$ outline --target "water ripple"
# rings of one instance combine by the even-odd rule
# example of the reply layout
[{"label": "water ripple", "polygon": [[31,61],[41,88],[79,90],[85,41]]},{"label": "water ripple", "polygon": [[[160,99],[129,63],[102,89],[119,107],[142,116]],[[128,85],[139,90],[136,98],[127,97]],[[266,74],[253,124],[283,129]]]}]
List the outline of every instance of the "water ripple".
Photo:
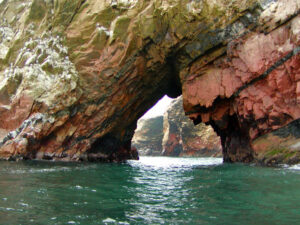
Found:
[{"label": "water ripple", "polygon": [[285,168],[273,168],[257,167],[241,164],[222,164],[222,159],[208,158],[141,157],[141,161],[131,161],[121,164],[93,164],[26,162],[0,162],[0,224],[82,224],[86,225],[103,224],[136,224],[140,225],[149,224],[256,224],[294,224],[300,220],[300,180],[299,165]]}]

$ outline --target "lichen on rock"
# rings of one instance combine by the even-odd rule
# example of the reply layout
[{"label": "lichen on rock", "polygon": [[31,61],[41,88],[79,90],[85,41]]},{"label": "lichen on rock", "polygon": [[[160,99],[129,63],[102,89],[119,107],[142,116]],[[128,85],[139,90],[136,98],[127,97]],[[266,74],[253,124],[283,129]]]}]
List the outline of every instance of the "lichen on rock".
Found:
[{"label": "lichen on rock", "polygon": [[7,23],[4,18],[2,24],[1,22],[0,31],[0,60],[4,60],[5,59],[7,54],[9,50],[9,44],[12,40],[14,35],[14,33],[12,29]]},{"label": "lichen on rock", "polygon": [[78,78],[78,74],[72,62],[69,60],[67,48],[62,46],[60,38],[51,36],[51,34],[45,34],[40,39],[30,39],[24,43],[24,47],[19,50],[16,60],[6,69],[1,74],[0,92],[5,89],[10,90],[15,83],[19,84],[12,89],[16,89],[12,93],[8,93],[15,98],[19,98],[21,94],[27,95],[37,101],[45,104],[50,108],[56,111],[60,110],[73,104],[78,99],[79,93],[72,98],[68,97],[64,102],[63,95],[70,93],[77,87]]}]

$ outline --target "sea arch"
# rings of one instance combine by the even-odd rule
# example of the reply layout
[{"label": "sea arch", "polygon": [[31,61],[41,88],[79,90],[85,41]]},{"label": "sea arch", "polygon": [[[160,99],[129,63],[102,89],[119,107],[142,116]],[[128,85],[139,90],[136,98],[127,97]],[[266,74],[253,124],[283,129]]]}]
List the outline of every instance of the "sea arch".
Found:
[{"label": "sea arch", "polygon": [[[15,3],[8,1],[0,2],[0,10],[2,19],[1,27],[6,29],[6,34],[1,43],[4,47],[0,58],[1,80],[1,112],[0,127],[1,131],[0,156],[4,158],[40,158],[44,159],[118,161],[137,157],[135,150],[131,149],[131,141],[137,120],[165,94],[174,97],[182,94],[185,112],[196,123],[203,122],[211,124],[222,140],[223,152],[225,161],[237,161],[250,162],[261,157],[262,148],[272,150],[273,147],[261,142],[258,138],[269,139],[268,134],[279,129],[284,130],[278,135],[279,139],[286,136],[286,126],[297,127],[300,111],[298,106],[299,42],[299,4],[296,0],[266,1],[205,1],[162,1],[158,0],[144,1],[100,1],[96,0],[56,1],[20,0],[23,8],[14,13]],[[289,143],[295,144],[299,135],[294,132]]]}]

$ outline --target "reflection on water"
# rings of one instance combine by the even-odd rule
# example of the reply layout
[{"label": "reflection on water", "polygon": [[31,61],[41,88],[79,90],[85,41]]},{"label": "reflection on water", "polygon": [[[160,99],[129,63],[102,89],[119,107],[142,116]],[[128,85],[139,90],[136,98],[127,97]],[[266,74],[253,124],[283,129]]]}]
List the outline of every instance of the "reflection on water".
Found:
[{"label": "reflection on water", "polygon": [[129,161],[128,160],[129,165],[140,168],[143,170],[149,169],[160,170],[171,170],[175,169],[178,173],[178,169],[183,170],[188,169],[192,169],[196,167],[200,167],[217,165],[222,164],[223,160],[222,158],[191,158],[159,157],[140,157],[142,158],[138,161],[133,160]]},{"label": "reflection on water", "polygon": [[137,169],[134,177],[133,177],[135,184],[137,184],[136,188],[132,189],[138,201],[129,202],[130,205],[135,207],[137,210],[132,213],[127,214],[128,217],[135,219],[138,221],[144,221],[148,224],[154,223],[161,224],[165,223],[165,218],[168,218],[168,223],[179,223],[177,222],[185,223],[185,218],[180,219],[178,216],[184,208],[189,196],[189,190],[182,186],[193,179],[193,175],[187,176],[184,175],[185,171],[190,170],[198,166],[202,167],[212,165],[217,165],[222,163],[222,159],[218,158],[183,158],[149,157],[143,157],[138,161],[130,161],[128,164]]},{"label": "reflection on water", "polygon": [[159,157],[141,157],[141,161],[130,161],[124,164],[92,164],[39,162],[35,161],[27,162],[0,162],[0,224],[287,224],[300,222],[300,175],[299,166],[287,168],[267,168],[257,167],[240,164],[222,164],[222,159],[214,158],[181,158]]}]

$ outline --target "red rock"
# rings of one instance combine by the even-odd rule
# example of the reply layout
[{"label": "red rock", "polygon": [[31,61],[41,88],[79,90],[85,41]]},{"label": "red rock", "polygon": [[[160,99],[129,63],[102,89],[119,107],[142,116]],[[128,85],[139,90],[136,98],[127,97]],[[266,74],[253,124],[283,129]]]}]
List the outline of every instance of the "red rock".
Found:
[{"label": "red rock", "polygon": [[[299,72],[298,71],[299,55],[295,55],[289,59],[282,65],[275,67],[272,71],[259,81],[255,82],[249,86],[245,86],[238,96],[230,100],[229,105],[236,105],[236,107],[229,107],[234,110],[233,114],[238,118],[238,121],[227,123],[229,114],[227,109],[222,107],[221,101],[225,97],[215,91],[209,99],[209,103],[214,102],[214,105],[208,104],[204,101],[200,101],[200,106],[208,108],[204,111],[198,110],[198,118],[206,118],[204,121],[215,125],[219,135],[226,136],[223,146],[225,153],[232,151],[226,158],[230,161],[239,160],[236,153],[244,148],[250,155],[241,154],[242,160],[248,160],[256,156],[251,151],[252,141],[256,138],[266,133],[274,131],[284,126],[295,119],[299,119],[299,105],[295,102],[299,100],[299,88],[297,82]],[[201,69],[207,72],[200,77],[213,77],[216,75],[212,71],[220,70],[223,75],[222,86],[225,87],[225,96],[230,99],[237,89],[248,83],[253,79],[258,77],[266,71],[277,61],[289,54],[296,47],[291,38],[290,27],[288,24],[272,31],[268,34],[253,34],[240,41],[236,41],[237,44],[231,45],[230,52],[221,60],[228,66],[215,64],[212,69],[210,65],[207,70]],[[193,107],[186,95],[184,95],[184,104],[187,109],[196,111],[197,106]],[[208,122],[205,115],[211,112],[212,116]],[[204,96],[210,96],[202,94],[200,98],[202,100]],[[236,143],[240,143],[241,147],[237,147]],[[237,132],[244,136],[238,137]],[[194,116],[193,121],[199,121]],[[187,85],[184,90],[189,90]],[[221,100],[218,102],[213,101],[217,99]],[[293,20],[300,20],[298,17]],[[236,144],[229,144],[234,141]],[[231,132],[235,136],[231,137]],[[248,74],[243,77],[242,74]],[[199,83],[199,86],[205,84]],[[238,148],[235,150],[229,148],[231,148]]]},{"label": "red rock", "polygon": [[[213,102],[220,93],[221,79],[221,73],[220,75],[221,70],[215,70],[208,68],[208,70],[204,75],[202,71],[199,72],[200,77],[197,79],[188,82],[188,88],[183,87],[185,91],[184,92],[184,98],[191,99],[192,103],[194,104],[198,104],[203,105],[206,107],[210,107],[213,103]],[[196,94],[195,96],[195,90],[197,90]],[[197,101],[193,99],[197,99],[199,101]],[[191,89],[189,88],[191,85]]]},{"label": "red rock", "polygon": [[241,80],[237,77],[231,75],[234,73],[234,70],[228,69],[224,69],[222,72],[222,84],[220,84],[224,87],[225,91],[225,97],[229,98],[234,92],[236,92],[239,87],[243,85],[242,84]]},{"label": "red rock", "polygon": [[211,127],[206,125],[202,123],[195,126],[184,114],[182,106],[182,97],[178,97],[177,99],[173,100],[170,106],[167,111],[164,115],[163,133],[164,135],[162,144],[163,150],[162,154],[166,156],[185,156],[210,157],[221,156],[221,149],[220,138],[216,134]]},{"label": "red rock", "polygon": [[300,82],[297,82],[296,92],[297,96],[297,104],[299,104],[300,102]]},{"label": "red rock", "polygon": [[3,109],[1,114],[0,121],[0,128],[3,129],[7,129],[5,130],[11,131],[15,129],[20,126],[23,121],[28,118],[31,112],[33,104],[33,99],[27,96],[21,96],[21,97],[17,99],[11,103],[10,109]]},{"label": "red rock", "polygon": [[201,115],[201,119],[203,123],[209,122],[210,120],[210,113],[204,113],[202,114]]}]

